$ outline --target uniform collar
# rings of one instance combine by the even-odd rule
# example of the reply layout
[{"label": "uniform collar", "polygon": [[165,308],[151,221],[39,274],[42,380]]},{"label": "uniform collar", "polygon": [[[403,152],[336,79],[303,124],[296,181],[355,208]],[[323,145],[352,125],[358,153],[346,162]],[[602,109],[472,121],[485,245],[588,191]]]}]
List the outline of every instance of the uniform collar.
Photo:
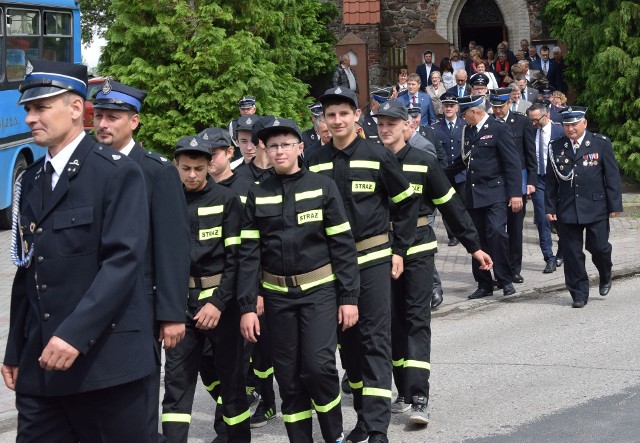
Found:
[{"label": "uniform collar", "polygon": [[61,175],[74,152],[86,134],[83,130],[81,133],[59,152],[55,157],[51,157],[48,151],[45,156],[45,165],[48,160],[50,162],[56,174]]}]

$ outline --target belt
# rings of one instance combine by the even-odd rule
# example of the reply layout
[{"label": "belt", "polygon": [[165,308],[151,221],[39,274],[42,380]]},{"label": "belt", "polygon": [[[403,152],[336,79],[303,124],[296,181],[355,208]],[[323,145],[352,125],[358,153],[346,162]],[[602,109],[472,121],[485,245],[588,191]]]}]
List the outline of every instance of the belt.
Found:
[{"label": "belt", "polygon": [[328,264],[309,272],[297,275],[289,276],[282,276],[271,274],[265,271],[262,271],[262,281],[273,285],[291,287],[299,286],[311,283],[329,277],[333,274],[331,263]]},{"label": "belt", "polygon": [[360,241],[356,242],[356,248],[357,252],[361,252],[368,249],[378,246],[386,244],[389,240],[388,232],[381,234],[366,238]]},{"label": "belt", "polygon": [[214,287],[220,285],[222,274],[218,274],[211,276],[197,277],[189,276],[189,289],[206,289]]},{"label": "belt", "polygon": [[[417,220],[417,226],[415,227],[421,227],[429,225],[428,216],[419,216]],[[390,230],[393,231],[393,222],[390,222]]]}]

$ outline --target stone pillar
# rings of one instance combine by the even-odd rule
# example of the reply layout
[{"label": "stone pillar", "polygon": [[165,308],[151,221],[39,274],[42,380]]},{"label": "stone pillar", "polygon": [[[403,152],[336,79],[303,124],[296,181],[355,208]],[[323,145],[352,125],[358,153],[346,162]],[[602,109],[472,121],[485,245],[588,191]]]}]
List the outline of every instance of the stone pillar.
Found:
[{"label": "stone pillar", "polygon": [[427,48],[433,52],[433,63],[438,66],[443,57],[448,57],[449,53],[449,42],[442,37],[433,29],[423,29],[411,40],[407,44],[407,63],[409,73],[414,73],[418,65],[424,62],[422,54]]},{"label": "stone pillar", "polygon": [[349,54],[351,61],[351,69],[356,75],[359,89],[358,98],[358,103],[360,107],[366,106],[368,102],[369,92],[368,52],[367,45],[360,37],[353,33],[349,33],[338,42],[335,47],[337,59],[344,54]]}]

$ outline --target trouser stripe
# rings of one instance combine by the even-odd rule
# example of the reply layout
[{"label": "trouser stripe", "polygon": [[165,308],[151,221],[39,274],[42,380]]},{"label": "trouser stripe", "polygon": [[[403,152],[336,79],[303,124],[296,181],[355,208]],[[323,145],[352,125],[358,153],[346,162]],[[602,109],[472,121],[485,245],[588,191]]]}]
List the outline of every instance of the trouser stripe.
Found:
[{"label": "trouser stripe", "polygon": [[163,413],[161,419],[162,423],[169,422],[186,423],[190,423],[191,421],[191,416],[190,414],[180,413]]},{"label": "trouser stripe", "polygon": [[326,413],[333,409],[336,406],[340,404],[341,399],[341,395],[339,393],[338,395],[334,400],[329,403],[325,405],[319,405],[315,403],[312,398],[312,403],[317,412],[322,413]]},{"label": "trouser stripe", "polygon": [[286,423],[294,423],[302,420],[311,419],[312,415],[312,411],[310,410],[306,410],[308,411],[304,411],[292,414],[283,414],[283,421]]},{"label": "trouser stripe", "polygon": [[227,417],[223,415],[223,419],[226,424],[230,426],[236,425],[250,418],[250,410],[248,409],[244,412],[234,417]]},{"label": "trouser stripe", "polygon": [[390,398],[392,397],[392,393],[391,390],[386,389],[374,388],[364,387],[363,390],[362,395],[365,396],[374,396]]},{"label": "trouser stripe", "polygon": [[415,368],[419,368],[429,370],[431,369],[431,366],[429,362],[414,360],[406,360],[404,363],[404,368],[412,367]]}]

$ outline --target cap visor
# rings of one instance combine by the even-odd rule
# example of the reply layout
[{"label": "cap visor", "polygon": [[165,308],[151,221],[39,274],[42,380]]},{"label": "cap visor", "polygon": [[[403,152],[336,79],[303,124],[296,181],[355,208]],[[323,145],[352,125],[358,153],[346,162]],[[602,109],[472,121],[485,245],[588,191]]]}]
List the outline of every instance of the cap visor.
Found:
[{"label": "cap visor", "polygon": [[61,94],[65,92],[73,92],[67,90],[52,86],[41,86],[37,87],[31,88],[25,90],[22,94],[17,104],[21,105],[27,102],[39,99],[56,96]]}]

